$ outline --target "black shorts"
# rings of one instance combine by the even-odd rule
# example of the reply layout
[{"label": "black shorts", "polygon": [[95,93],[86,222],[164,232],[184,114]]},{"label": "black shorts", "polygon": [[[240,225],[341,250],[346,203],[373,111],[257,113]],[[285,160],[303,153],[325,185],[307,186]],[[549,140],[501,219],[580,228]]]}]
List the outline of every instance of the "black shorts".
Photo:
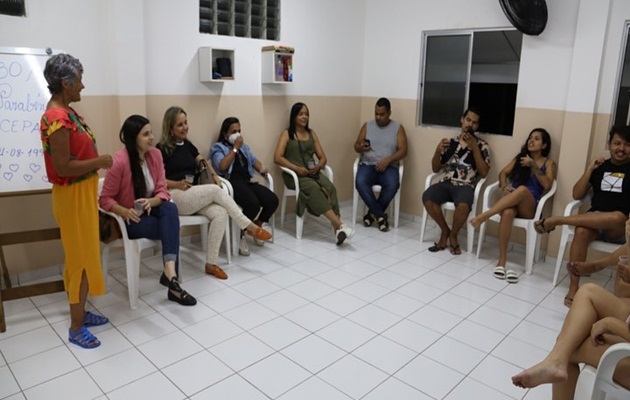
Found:
[{"label": "black shorts", "polygon": [[474,188],[468,185],[454,185],[448,181],[443,181],[432,185],[423,193],[422,198],[423,203],[429,201],[433,202],[440,205],[448,202],[452,202],[456,205],[463,202],[469,204],[467,205],[472,206],[474,199]]}]

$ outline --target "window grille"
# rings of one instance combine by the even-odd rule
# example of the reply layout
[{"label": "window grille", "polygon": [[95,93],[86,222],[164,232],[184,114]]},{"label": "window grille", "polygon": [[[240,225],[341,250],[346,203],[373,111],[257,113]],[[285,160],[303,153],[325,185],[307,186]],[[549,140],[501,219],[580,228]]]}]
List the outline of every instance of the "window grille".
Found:
[{"label": "window grille", "polygon": [[219,35],[272,40],[280,40],[280,0],[200,0],[200,23],[199,28],[200,32]]},{"label": "window grille", "polygon": [[0,14],[3,14],[13,16],[26,16],[25,9],[25,0],[0,0]]}]

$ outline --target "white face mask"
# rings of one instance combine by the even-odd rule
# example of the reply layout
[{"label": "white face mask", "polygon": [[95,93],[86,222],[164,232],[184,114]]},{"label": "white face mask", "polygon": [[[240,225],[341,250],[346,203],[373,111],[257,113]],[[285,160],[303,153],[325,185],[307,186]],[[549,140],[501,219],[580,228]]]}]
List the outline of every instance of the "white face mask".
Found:
[{"label": "white face mask", "polygon": [[235,132],[231,134],[230,134],[228,138],[228,142],[233,145],[238,137],[241,136],[240,132]]}]

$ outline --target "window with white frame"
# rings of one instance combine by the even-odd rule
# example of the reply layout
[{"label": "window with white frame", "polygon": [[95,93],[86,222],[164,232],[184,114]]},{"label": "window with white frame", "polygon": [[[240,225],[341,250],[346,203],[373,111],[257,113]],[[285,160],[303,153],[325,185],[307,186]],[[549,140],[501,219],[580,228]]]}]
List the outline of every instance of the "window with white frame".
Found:
[{"label": "window with white frame", "polygon": [[201,33],[271,40],[280,40],[280,0],[200,0],[200,24],[199,29]]},{"label": "window with white frame", "polygon": [[0,14],[8,15],[13,16],[26,16],[25,9],[25,0],[0,0]]},{"label": "window with white frame", "polygon": [[622,50],[617,80],[615,100],[613,106],[613,115],[612,117],[613,125],[630,125],[630,20],[625,23],[624,36],[622,42]]},{"label": "window with white frame", "polygon": [[425,32],[423,39],[423,53],[418,112],[418,125],[459,127],[461,114],[468,107],[476,108],[481,113],[480,132],[512,136],[513,130],[522,40],[522,33],[515,30],[459,30],[453,31]]}]

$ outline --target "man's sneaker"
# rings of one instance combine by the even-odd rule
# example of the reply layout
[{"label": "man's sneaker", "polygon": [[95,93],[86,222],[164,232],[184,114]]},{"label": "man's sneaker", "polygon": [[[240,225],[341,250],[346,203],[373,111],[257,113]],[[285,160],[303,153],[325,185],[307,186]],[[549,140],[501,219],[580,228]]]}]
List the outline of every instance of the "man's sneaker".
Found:
[{"label": "man's sneaker", "polygon": [[373,216],[369,211],[363,218],[363,223],[365,227],[370,227],[373,223],[375,220]]},{"label": "man's sneaker", "polygon": [[354,235],[354,231],[350,228],[348,228],[343,225],[341,225],[340,229],[339,229],[335,232],[337,241],[336,245],[342,245],[345,240],[350,238]]},{"label": "man's sneaker", "polygon": [[377,219],[378,227],[381,232],[386,232],[389,230],[388,217],[386,213],[383,217],[380,217]]},{"label": "man's sneaker", "polygon": [[242,237],[240,240],[239,245],[239,255],[244,256],[250,256],[250,251],[245,238],[246,237]]}]

